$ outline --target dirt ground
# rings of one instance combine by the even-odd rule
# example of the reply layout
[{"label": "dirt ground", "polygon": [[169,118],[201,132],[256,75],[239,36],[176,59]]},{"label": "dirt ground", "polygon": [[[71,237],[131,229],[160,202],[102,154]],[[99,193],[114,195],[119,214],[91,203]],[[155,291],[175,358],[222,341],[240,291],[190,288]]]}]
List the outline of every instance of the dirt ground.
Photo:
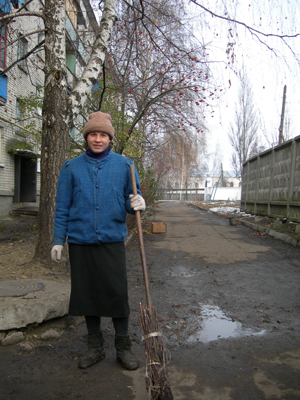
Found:
[{"label": "dirt ground", "polygon": [[17,216],[9,215],[0,217],[0,280],[25,279],[34,279],[63,280],[61,281],[69,280],[68,274],[57,269],[55,271],[41,263],[33,262],[34,253],[37,237],[37,217],[29,216]]},{"label": "dirt ground", "polygon": [[[160,203],[155,215],[150,215],[146,224],[144,238],[153,302],[157,308],[160,327],[170,356],[169,373],[174,400],[251,400],[268,399],[295,400],[300,398],[300,295],[300,248],[291,246],[240,224],[230,227],[227,218],[177,202]],[[86,332],[83,318],[66,317],[23,329],[27,339],[23,344],[0,348],[1,400],[79,399],[94,400],[128,399],[145,400],[146,396],[144,375],[145,357],[139,320],[139,303],[145,304],[145,298],[137,237],[134,233],[127,246],[128,280],[131,312],[130,329],[134,352],[140,360],[141,368],[134,372],[126,372],[116,363],[113,345],[113,331],[111,321],[104,319],[103,327],[107,357],[100,363],[87,370],[77,370],[78,358],[85,348]],[[68,272],[54,271],[31,264],[36,237],[36,219],[12,218],[0,220],[0,280],[35,278],[53,280],[69,280]],[[161,221],[167,223],[167,234],[151,234],[149,227],[150,221]],[[62,335],[59,339],[42,340],[42,334],[52,328]]]}]

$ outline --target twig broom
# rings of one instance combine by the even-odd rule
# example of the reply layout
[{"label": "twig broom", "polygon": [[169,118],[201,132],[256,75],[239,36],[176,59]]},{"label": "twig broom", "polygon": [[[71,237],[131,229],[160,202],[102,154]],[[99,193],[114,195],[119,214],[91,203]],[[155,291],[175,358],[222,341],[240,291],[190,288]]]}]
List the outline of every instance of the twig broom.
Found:
[{"label": "twig broom", "polygon": [[[158,323],[156,313],[156,309],[152,304],[150,292],[148,272],[144,248],[142,227],[141,222],[140,211],[135,211],[138,234],[140,253],[141,257],[147,304],[147,308],[145,308],[140,304],[140,309],[141,315],[140,317],[141,325],[144,335],[146,359],[146,386],[148,394],[148,399],[155,400],[173,400],[173,396],[171,390],[168,378],[167,361],[167,353],[163,342],[162,335],[159,331]],[[135,196],[137,193],[134,166],[130,164],[130,170],[133,193]]]}]

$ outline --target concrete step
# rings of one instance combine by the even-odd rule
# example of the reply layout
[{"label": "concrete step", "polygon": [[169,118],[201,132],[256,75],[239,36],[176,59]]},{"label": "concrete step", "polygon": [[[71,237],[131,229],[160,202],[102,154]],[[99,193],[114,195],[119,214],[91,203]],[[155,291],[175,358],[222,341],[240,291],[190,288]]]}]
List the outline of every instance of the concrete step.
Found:
[{"label": "concrete step", "polygon": [[29,207],[17,207],[12,209],[10,213],[11,215],[20,216],[26,215],[33,216],[37,216],[39,208],[37,207],[31,206],[27,206]]}]

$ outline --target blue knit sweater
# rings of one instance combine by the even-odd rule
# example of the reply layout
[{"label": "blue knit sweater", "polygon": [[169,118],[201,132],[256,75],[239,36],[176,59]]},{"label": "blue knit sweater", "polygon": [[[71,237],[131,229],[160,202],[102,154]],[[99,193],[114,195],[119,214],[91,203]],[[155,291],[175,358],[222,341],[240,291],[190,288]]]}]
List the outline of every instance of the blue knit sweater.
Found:
[{"label": "blue knit sweater", "polygon": [[[53,243],[63,245],[67,237],[68,243],[83,244],[94,244],[118,242],[124,241],[127,234],[126,221],[126,212],[134,214],[134,210],[130,206],[129,196],[132,192],[129,166],[133,161],[110,151],[106,157],[99,160],[88,157],[87,153],[66,162],[63,167],[58,181]],[[141,194],[139,187],[139,178],[136,171],[136,178],[138,193]]]}]

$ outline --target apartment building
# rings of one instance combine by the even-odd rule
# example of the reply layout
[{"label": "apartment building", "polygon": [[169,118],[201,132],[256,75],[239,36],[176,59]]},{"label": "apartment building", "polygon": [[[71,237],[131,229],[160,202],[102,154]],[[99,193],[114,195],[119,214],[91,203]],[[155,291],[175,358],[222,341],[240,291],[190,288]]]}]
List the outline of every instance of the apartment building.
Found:
[{"label": "apartment building", "polygon": [[[28,96],[35,99],[43,97],[44,75],[43,71],[44,59],[44,52],[42,43],[45,37],[43,19],[35,16],[25,16],[21,17],[14,17],[10,20],[0,21],[0,215],[7,215],[15,205],[38,204],[39,193],[40,155],[40,135],[42,124],[42,113],[39,104],[30,112],[23,110],[20,106]],[[66,0],[66,57],[68,86],[70,91],[80,77],[86,65],[98,28],[98,24],[90,4],[89,0]],[[0,14],[3,15],[19,13],[23,10],[29,11],[42,10],[44,4],[39,0],[34,0],[26,4],[26,0],[0,0]],[[30,56],[25,57],[29,52]],[[31,133],[33,128],[35,133]]]}]

